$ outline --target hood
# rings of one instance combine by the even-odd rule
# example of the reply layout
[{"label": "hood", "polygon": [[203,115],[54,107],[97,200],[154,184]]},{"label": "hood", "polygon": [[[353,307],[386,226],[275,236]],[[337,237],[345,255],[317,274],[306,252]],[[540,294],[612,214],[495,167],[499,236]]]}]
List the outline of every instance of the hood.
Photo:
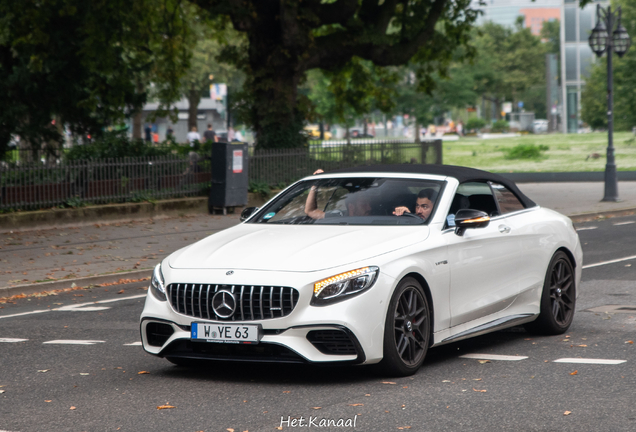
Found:
[{"label": "hood", "polygon": [[426,226],[318,226],[242,224],[210,236],[172,254],[169,258],[170,267],[178,269],[235,269],[302,272],[322,270],[375,257],[423,241],[427,238],[430,229]]}]

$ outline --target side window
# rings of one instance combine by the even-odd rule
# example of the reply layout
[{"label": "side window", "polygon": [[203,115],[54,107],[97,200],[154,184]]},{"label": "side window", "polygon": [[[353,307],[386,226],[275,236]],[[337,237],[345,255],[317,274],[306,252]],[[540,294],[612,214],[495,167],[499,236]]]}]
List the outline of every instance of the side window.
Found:
[{"label": "side window", "polygon": [[516,211],[523,210],[524,208],[523,204],[519,200],[511,191],[504,186],[497,183],[491,182],[490,184],[491,186],[500,208],[501,214],[504,214]]},{"label": "side window", "polygon": [[492,190],[489,184],[485,182],[468,182],[459,185],[457,193],[467,198],[468,200],[470,209],[479,210],[484,212],[491,216],[495,216],[499,215],[499,210]]}]

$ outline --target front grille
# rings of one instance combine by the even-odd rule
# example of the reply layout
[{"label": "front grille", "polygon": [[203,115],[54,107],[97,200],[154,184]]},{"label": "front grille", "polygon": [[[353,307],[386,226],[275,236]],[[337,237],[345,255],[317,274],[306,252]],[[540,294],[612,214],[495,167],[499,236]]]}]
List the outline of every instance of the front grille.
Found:
[{"label": "front grille", "polygon": [[[287,316],[294,310],[299,298],[299,293],[295,288],[285,287],[240,285],[197,284],[169,284],[168,289],[168,297],[173,308],[178,313],[197,318],[230,321],[245,321],[271,319]],[[221,317],[213,310],[212,301],[216,293],[223,290],[232,293],[235,304],[234,313],[228,317]]]},{"label": "front grille", "polygon": [[337,355],[356,355],[357,353],[356,347],[350,337],[344,331],[338,330],[315,330],[308,332],[306,337],[318,350],[324,354]]}]

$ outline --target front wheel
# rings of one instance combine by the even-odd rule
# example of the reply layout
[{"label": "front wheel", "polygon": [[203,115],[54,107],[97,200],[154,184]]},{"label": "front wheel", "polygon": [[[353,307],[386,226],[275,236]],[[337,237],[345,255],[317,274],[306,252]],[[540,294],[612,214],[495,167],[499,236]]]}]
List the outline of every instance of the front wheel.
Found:
[{"label": "front wheel", "polygon": [[429,346],[431,325],[430,318],[430,311],[427,299],[420,284],[414,278],[405,278],[398,285],[393,295],[388,308],[384,333],[384,354],[381,366],[384,372],[392,376],[406,376],[414,374],[421,366],[425,358]]},{"label": "front wheel", "polygon": [[525,325],[526,329],[534,333],[549,335],[556,335],[565,333],[571,325],[574,316],[576,296],[575,277],[574,269],[568,256],[563,251],[558,251],[553,257],[549,264],[544,283],[540,306],[540,315],[535,321]]}]

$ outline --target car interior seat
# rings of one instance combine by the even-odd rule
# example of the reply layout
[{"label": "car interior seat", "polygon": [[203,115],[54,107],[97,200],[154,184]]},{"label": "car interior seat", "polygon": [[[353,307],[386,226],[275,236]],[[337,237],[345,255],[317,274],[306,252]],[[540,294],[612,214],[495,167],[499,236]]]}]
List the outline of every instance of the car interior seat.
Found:
[{"label": "car interior seat", "polygon": [[492,195],[482,194],[478,194],[469,196],[470,208],[473,209],[482,211],[486,213],[490,216],[498,216],[499,212],[497,205]]}]

